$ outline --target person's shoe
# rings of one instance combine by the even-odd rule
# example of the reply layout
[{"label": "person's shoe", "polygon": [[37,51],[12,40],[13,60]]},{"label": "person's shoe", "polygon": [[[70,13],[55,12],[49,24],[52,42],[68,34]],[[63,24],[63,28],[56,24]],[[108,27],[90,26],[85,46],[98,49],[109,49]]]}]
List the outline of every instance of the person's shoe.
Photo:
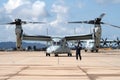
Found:
[{"label": "person's shoe", "polygon": [[82,60],[81,57],[80,60]]}]

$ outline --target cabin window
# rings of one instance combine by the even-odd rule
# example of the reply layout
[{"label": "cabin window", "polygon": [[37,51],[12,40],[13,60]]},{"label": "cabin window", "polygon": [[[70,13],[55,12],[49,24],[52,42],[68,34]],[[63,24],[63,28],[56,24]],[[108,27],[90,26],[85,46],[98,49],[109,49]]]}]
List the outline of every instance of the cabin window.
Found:
[{"label": "cabin window", "polygon": [[57,42],[57,45],[60,45],[60,42]]}]

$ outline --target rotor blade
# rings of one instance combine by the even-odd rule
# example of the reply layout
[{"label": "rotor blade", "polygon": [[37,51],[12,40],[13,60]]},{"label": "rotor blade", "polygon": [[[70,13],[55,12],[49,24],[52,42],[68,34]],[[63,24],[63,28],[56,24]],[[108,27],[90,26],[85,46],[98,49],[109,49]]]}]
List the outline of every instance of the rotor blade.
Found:
[{"label": "rotor blade", "polygon": [[103,41],[104,41],[103,37],[102,40]]},{"label": "rotor blade", "polygon": [[94,24],[94,20],[89,20],[91,21],[80,21],[68,22],[69,23],[81,23],[90,24]]},{"label": "rotor blade", "polygon": [[117,26],[107,23],[101,22],[101,24],[105,24],[113,27],[120,28],[119,26]]},{"label": "rotor blade", "polygon": [[107,41],[107,38],[105,38],[105,41]]},{"label": "rotor blade", "polygon": [[29,22],[27,23],[38,24],[45,24],[45,22]]},{"label": "rotor blade", "polygon": [[25,21],[20,22],[23,24],[27,24],[27,22]]},{"label": "rotor blade", "polygon": [[45,22],[32,22],[22,21],[22,24],[30,24],[28,23],[33,24],[45,24]]},{"label": "rotor blade", "polygon": [[0,23],[0,25],[11,25],[15,24],[15,22],[12,22],[8,23]]},{"label": "rotor blade", "polygon": [[74,21],[72,22],[67,22],[70,23],[83,23],[83,21]]},{"label": "rotor blade", "polygon": [[119,38],[117,36],[117,41],[119,41]]},{"label": "rotor blade", "polygon": [[103,13],[98,17],[101,19],[104,17],[105,13]]}]

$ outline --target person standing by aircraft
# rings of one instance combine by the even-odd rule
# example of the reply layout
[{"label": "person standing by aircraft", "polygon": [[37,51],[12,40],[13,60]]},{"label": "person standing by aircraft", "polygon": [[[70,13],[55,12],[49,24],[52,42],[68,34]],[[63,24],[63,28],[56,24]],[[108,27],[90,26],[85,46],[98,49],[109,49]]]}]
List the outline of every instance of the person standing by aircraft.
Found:
[{"label": "person standing by aircraft", "polygon": [[78,56],[81,61],[82,59],[81,53],[82,47],[82,43],[81,45],[80,40],[77,45],[76,47],[75,45],[76,51],[76,60],[78,60]]}]

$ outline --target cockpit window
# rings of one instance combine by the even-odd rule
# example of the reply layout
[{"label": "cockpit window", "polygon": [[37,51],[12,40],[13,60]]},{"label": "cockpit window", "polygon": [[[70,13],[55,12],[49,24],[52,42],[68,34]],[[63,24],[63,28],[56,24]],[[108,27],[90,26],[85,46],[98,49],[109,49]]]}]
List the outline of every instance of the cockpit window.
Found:
[{"label": "cockpit window", "polygon": [[57,45],[61,45],[60,42],[57,42]]},{"label": "cockpit window", "polygon": [[59,42],[53,42],[53,45],[61,45],[61,43]]}]

